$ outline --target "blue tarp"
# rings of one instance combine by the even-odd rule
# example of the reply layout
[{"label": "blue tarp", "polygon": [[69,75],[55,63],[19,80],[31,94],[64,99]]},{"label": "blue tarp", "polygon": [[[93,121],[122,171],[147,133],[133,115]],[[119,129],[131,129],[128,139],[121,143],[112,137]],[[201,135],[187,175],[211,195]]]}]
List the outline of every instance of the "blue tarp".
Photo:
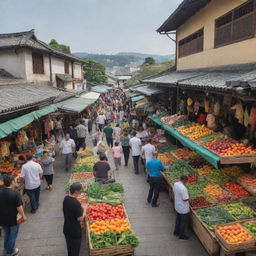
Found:
[{"label": "blue tarp", "polygon": [[130,99],[134,102],[135,102],[139,101],[145,98],[145,96],[141,95],[139,96],[137,96]]},{"label": "blue tarp", "polygon": [[171,127],[162,123],[159,118],[149,115],[148,117],[163,128],[164,129],[171,135],[181,142],[183,146],[185,146],[195,151],[199,154],[216,168],[218,168],[218,164],[220,161],[220,157],[215,154],[211,152],[205,148],[197,144],[188,138],[180,134],[178,131]]}]

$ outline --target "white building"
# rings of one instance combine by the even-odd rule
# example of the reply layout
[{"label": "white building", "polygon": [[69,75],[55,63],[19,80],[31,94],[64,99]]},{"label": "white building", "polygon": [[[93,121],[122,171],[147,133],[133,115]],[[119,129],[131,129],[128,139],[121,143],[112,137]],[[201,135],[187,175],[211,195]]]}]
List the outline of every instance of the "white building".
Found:
[{"label": "white building", "polygon": [[40,83],[48,83],[55,87],[69,91],[74,90],[79,90],[84,89],[85,84],[83,76],[82,67],[85,62],[81,59],[73,55],[64,53],[56,49],[37,39],[33,30],[30,31],[17,33],[0,34],[0,69],[4,69],[16,77],[25,79],[29,82]]}]

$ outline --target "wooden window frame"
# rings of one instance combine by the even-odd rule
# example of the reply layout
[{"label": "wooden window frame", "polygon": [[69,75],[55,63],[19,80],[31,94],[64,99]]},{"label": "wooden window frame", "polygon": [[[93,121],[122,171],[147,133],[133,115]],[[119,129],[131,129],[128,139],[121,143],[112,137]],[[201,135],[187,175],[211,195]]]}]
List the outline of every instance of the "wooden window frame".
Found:
[{"label": "wooden window frame", "polygon": [[[214,48],[218,48],[235,43],[250,39],[255,37],[256,19],[256,0],[248,0],[248,1],[242,4],[225,14],[215,19],[215,25],[214,44]],[[233,39],[233,35],[234,31],[233,29],[234,23],[247,17],[251,16],[252,14],[253,16],[253,32],[249,35],[245,36],[242,38],[237,39]],[[222,28],[226,26],[229,26],[231,23],[231,40],[228,42],[223,43],[221,44],[217,44],[216,41],[217,32],[219,28]],[[234,16],[236,11],[250,2],[252,2],[253,6],[253,11],[242,16],[238,18],[235,18]],[[231,22],[219,27],[217,27],[217,22],[222,18],[231,13],[232,13],[232,18]]]},{"label": "wooden window frame", "polygon": [[66,61],[64,63],[64,72],[65,74],[69,74],[70,73],[69,70],[69,63],[70,62]]},{"label": "wooden window frame", "polygon": [[[186,57],[191,55],[196,54],[203,51],[204,49],[204,28],[201,28],[188,36],[180,40],[179,39],[178,46],[178,54],[179,58],[181,58]],[[182,54],[181,51],[181,47],[188,44],[192,42],[196,42],[194,41],[197,40],[197,47],[201,49],[195,49],[193,52],[189,53]],[[189,40],[188,42],[184,42],[187,40]],[[198,36],[197,34],[202,34]],[[201,39],[202,41],[201,43],[200,41]],[[200,42],[201,45],[199,45]],[[193,38],[194,37],[196,38]]]},{"label": "wooden window frame", "polygon": [[42,53],[36,52],[32,52],[32,64],[33,74],[44,74],[44,55]]}]

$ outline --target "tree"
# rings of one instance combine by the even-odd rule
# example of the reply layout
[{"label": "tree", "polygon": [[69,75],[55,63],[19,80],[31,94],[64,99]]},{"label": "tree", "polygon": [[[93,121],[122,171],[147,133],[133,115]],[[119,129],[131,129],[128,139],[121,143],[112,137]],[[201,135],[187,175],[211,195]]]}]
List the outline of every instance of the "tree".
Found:
[{"label": "tree", "polygon": [[84,58],[84,59],[87,63],[87,64],[83,66],[84,74],[84,78],[89,82],[97,84],[102,84],[106,82],[108,77],[107,76],[105,72],[105,66],[100,63],[88,58]]},{"label": "tree", "polygon": [[49,46],[50,46],[63,52],[64,53],[70,54],[71,52],[70,47],[66,45],[62,44],[60,44],[54,39],[52,39],[49,44]]},{"label": "tree", "polygon": [[147,59],[146,57],[144,63],[147,64],[152,65],[156,63],[155,59],[151,57],[147,57]]}]

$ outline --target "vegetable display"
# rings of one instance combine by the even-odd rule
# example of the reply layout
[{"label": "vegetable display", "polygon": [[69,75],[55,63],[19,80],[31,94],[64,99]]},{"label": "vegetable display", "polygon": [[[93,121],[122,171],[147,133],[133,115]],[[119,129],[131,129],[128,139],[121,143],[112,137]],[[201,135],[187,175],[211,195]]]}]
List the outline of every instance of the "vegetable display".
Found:
[{"label": "vegetable display", "polygon": [[226,167],[225,166],[222,170],[221,168],[221,172],[223,172],[227,175],[234,178],[241,176],[243,174],[243,170],[238,166],[230,166]]},{"label": "vegetable display", "polygon": [[190,150],[191,149],[185,148],[180,148],[178,149],[177,149],[173,151],[172,150],[172,154],[178,158],[183,159],[187,159],[194,158],[199,156],[198,153],[195,152]]},{"label": "vegetable display", "polygon": [[232,224],[228,225],[222,226],[216,228],[216,229],[223,238],[229,243],[239,243],[253,240],[253,236],[249,234],[247,230],[239,224]]},{"label": "vegetable display", "polygon": [[86,164],[77,164],[73,166],[71,171],[74,172],[91,172],[93,171],[93,167],[90,166]]},{"label": "vegetable display", "polygon": [[201,168],[206,165],[207,165],[208,162],[204,159],[202,158],[194,158],[196,159],[192,159],[188,162],[189,166],[191,166],[193,168],[198,169],[196,168]]},{"label": "vegetable display", "polygon": [[92,172],[76,172],[72,174],[72,179],[77,180],[85,180],[92,179],[94,176]]},{"label": "vegetable display", "polygon": [[253,211],[253,210],[242,203],[234,203],[230,204],[227,204],[222,206],[223,208],[224,209],[237,220],[248,219],[256,217],[256,212]]},{"label": "vegetable display", "polygon": [[204,180],[196,183],[191,183],[187,185],[187,187],[189,194],[190,198],[193,198],[204,195],[204,188],[211,183],[207,182],[209,181]]},{"label": "vegetable display", "polygon": [[238,197],[248,197],[249,195],[249,193],[241,186],[237,184],[233,183],[229,183],[225,184],[225,187],[229,189],[232,193]]},{"label": "vegetable display", "polygon": [[204,192],[209,195],[214,197],[217,196],[224,194],[225,192],[219,185],[215,184],[209,184],[211,185],[207,185],[204,189]]},{"label": "vegetable display", "polygon": [[243,203],[251,208],[255,211],[256,211],[256,197],[248,197],[250,198],[246,198],[242,200]]},{"label": "vegetable display", "polygon": [[208,178],[212,181],[219,184],[224,184],[232,180],[231,179],[231,178],[226,175],[219,170],[213,169],[207,173],[206,176]]},{"label": "vegetable display", "polygon": [[126,218],[125,212],[123,206],[121,205],[113,206],[106,204],[99,204],[95,205],[89,205],[88,209],[87,210],[88,221],[102,220],[117,219],[122,219]]},{"label": "vegetable display", "polygon": [[201,196],[197,197],[193,199],[190,199],[190,206],[194,209],[196,209],[208,207],[212,206],[212,202],[211,204],[205,197]]}]

